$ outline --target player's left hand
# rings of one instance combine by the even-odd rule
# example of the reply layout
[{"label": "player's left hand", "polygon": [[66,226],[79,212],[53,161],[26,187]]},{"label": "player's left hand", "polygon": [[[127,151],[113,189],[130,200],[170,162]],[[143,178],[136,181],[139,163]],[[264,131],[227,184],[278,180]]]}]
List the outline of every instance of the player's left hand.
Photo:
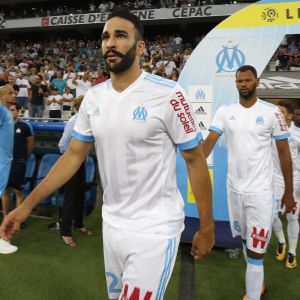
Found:
[{"label": "player's left hand", "polygon": [[281,203],[281,208],[284,207],[285,207],[285,209],[284,213],[290,213],[295,206],[296,206],[296,202],[295,201],[292,193],[286,193],[286,191],[283,195]]},{"label": "player's left hand", "polygon": [[205,232],[197,231],[193,237],[191,253],[195,260],[201,260],[205,258],[212,250],[213,247],[215,243],[214,229]]}]

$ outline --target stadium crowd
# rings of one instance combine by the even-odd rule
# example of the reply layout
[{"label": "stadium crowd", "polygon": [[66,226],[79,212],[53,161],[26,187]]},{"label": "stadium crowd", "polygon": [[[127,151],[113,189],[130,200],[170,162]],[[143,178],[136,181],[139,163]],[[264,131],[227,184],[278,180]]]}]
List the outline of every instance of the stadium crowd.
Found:
[{"label": "stadium crowd", "polygon": [[92,1],[86,4],[82,3],[75,7],[73,2],[72,6],[64,5],[60,5],[56,6],[52,4],[47,5],[47,3],[37,3],[33,6],[23,5],[18,5],[18,8],[12,9],[6,6],[0,6],[0,17],[8,19],[24,18],[41,17],[59,15],[94,13],[101,13],[110,12],[117,8],[126,8],[134,10],[141,9],[164,8],[170,8],[192,6],[219,4],[246,3],[256,2],[257,1],[245,0],[174,0],[137,0],[135,1],[118,0],[114,1]]},{"label": "stadium crowd", "polygon": [[[72,110],[72,106],[67,98],[84,95],[88,88],[107,79],[109,75],[104,64],[99,47],[99,41],[83,39],[79,40],[71,39],[48,41],[40,42],[18,41],[12,41],[6,42],[2,41],[0,49],[0,86],[10,83],[17,91],[17,103],[26,110],[29,106],[29,117],[35,117],[48,116],[47,110]],[[195,38],[194,46],[190,43],[185,43],[179,34],[174,35],[156,36],[152,41],[147,40],[147,46],[141,60],[141,67],[148,72],[162,76],[170,79],[177,80],[181,70],[188,59],[197,43],[204,37],[200,36]],[[43,114],[42,107],[46,107],[46,114]],[[58,103],[52,102],[54,95]],[[66,93],[70,94],[72,96],[67,96]]]},{"label": "stadium crowd", "polygon": [[[59,39],[55,41],[41,41],[37,42],[23,41],[2,41],[0,45],[0,87],[8,83],[17,88],[17,102],[23,108],[23,112],[29,108],[28,115],[34,117],[62,116],[68,118],[72,109],[72,98],[84,94],[89,87],[102,82],[109,77],[101,53],[98,40],[78,39]],[[196,36],[193,43],[186,42],[178,33],[173,35],[155,36],[152,40],[146,39],[146,47],[140,63],[142,68],[146,71],[173,80],[177,80],[183,67],[194,49],[204,36]],[[287,70],[296,71],[300,69],[300,35],[286,36],[276,51],[269,64],[276,64],[274,70],[281,71]],[[57,112],[47,112],[53,110],[62,111],[62,114]],[[58,99],[53,103],[53,98]]]}]

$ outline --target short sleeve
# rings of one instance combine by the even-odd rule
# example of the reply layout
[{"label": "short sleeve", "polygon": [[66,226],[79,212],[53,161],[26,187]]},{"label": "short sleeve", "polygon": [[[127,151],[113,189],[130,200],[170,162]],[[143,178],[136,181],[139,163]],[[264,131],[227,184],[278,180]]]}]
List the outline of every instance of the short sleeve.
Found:
[{"label": "short sleeve", "polygon": [[279,108],[277,107],[275,108],[273,119],[272,134],[275,140],[280,140],[287,139],[290,135],[287,125],[281,112]]},{"label": "short sleeve", "polygon": [[164,120],[164,124],[170,136],[173,141],[177,146],[179,150],[186,150],[191,149],[196,147],[202,139],[202,135],[201,134],[193,112],[193,109],[187,98],[187,97],[183,89],[177,84],[168,98],[165,109]]},{"label": "short sleeve", "polygon": [[90,124],[90,119],[87,112],[86,101],[86,97],[82,102],[81,106],[80,107],[77,119],[74,128],[72,135],[75,138],[80,141],[87,142],[91,142],[95,141]]},{"label": "short sleeve", "polygon": [[217,132],[220,136],[223,134],[224,130],[224,110],[223,106],[222,106],[218,108],[216,112],[212,122],[208,130]]}]

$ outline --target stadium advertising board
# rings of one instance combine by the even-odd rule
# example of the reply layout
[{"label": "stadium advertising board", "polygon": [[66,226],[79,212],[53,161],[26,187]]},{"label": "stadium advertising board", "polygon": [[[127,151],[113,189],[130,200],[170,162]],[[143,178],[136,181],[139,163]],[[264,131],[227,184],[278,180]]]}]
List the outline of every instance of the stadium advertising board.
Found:
[{"label": "stadium advertising board", "polygon": [[[138,10],[133,11],[143,22],[150,21],[168,20],[177,19],[186,19],[197,18],[214,17],[227,16],[232,14],[244,7],[245,7],[249,4],[234,4],[230,5],[217,5],[193,7],[169,8]],[[104,24],[109,13],[90,13],[86,14],[74,14],[58,16],[51,16],[34,18],[20,19],[11,19],[0,21],[0,29],[29,28],[40,27],[59,26],[78,25],[99,24]]]}]

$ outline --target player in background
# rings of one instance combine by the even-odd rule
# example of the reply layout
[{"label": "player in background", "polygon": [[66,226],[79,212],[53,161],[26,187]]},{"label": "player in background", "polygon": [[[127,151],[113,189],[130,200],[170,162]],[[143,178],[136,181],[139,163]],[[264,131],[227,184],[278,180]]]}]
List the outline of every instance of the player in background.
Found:
[{"label": "player in background", "polygon": [[275,106],[257,98],[256,89],[259,83],[256,69],[249,65],[245,65],[236,70],[236,85],[239,95],[239,102],[221,106],[216,112],[212,123],[209,129],[209,134],[203,143],[204,154],[207,158],[220,136],[224,134],[228,153],[227,196],[230,223],[233,236],[241,236],[243,243],[243,252],[247,263],[246,274],[246,294],[242,299],[253,300],[258,300],[265,290],[264,283],[264,272],[263,261],[269,240],[272,223],[273,197],[271,139],[275,139],[285,183],[285,189],[282,201],[286,208],[286,212],[290,212],[294,205],[291,158],[287,139],[289,135],[287,126],[279,109]]},{"label": "player in background", "polygon": [[291,103],[284,101],[279,101],[278,107],[282,113],[289,129],[290,137],[288,138],[289,146],[291,153],[293,168],[294,198],[296,202],[296,206],[290,211],[292,212],[286,214],[286,216],[288,223],[287,227],[288,243],[289,248],[287,258],[286,257],[286,239],[283,230],[283,226],[278,214],[281,209],[281,201],[284,191],[284,181],[281,170],[279,158],[276,150],[276,146],[274,142],[273,143],[274,181],[275,213],[273,224],[273,230],[279,242],[277,247],[276,256],[277,260],[282,261],[286,258],[285,266],[291,270],[297,266],[296,254],[299,232],[299,224],[298,220],[299,216],[300,190],[300,142],[296,137],[300,132],[300,128],[296,127],[292,122],[294,110]]}]

